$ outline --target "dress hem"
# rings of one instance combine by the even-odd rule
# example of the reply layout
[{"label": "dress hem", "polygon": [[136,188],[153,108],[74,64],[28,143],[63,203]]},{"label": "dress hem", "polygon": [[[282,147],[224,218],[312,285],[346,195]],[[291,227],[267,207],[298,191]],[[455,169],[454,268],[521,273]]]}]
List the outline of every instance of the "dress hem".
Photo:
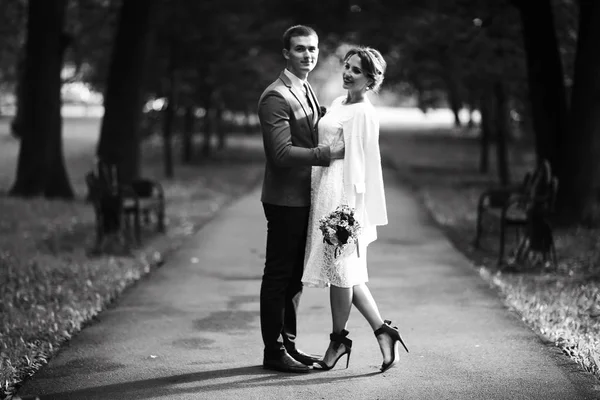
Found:
[{"label": "dress hem", "polygon": [[328,282],[320,282],[316,283],[312,281],[302,281],[303,286],[309,288],[316,288],[321,289],[328,288],[333,285],[340,288],[348,288],[346,289],[352,288],[357,285],[364,284],[368,283],[368,279],[364,281],[354,283],[349,286],[334,285],[332,283]]}]

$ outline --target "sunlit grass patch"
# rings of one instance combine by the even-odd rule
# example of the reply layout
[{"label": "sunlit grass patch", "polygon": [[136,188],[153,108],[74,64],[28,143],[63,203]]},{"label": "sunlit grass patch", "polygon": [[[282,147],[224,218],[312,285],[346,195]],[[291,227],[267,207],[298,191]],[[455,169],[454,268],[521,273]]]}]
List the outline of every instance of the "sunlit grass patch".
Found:
[{"label": "sunlit grass patch", "polygon": [[498,274],[493,277],[494,284],[500,287],[506,298],[507,303],[519,313],[523,319],[537,331],[560,347],[564,353],[577,361],[588,371],[600,377],[600,311],[598,304],[600,300],[600,281],[583,282],[579,279],[571,280],[550,275],[508,275]]}]

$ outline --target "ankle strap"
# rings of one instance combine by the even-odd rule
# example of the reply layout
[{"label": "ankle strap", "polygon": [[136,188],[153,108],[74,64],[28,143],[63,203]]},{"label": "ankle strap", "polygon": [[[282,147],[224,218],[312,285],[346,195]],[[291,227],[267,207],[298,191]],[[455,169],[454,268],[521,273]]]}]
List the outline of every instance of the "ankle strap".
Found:
[{"label": "ankle strap", "polygon": [[338,348],[340,344],[344,344],[347,348],[351,348],[352,346],[352,340],[346,337],[349,333],[350,332],[344,329],[339,333],[334,332],[330,334],[330,340],[336,344]]},{"label": "ankle strap", "polygon": [[[393,323],[389,320],[384,320],[384,324],[381,327],[374,331],[375,336],[379,336],[381,334],[387,331],[391,326],[391,323]],[[396,327],[392,327],[393,329],[397,330],[398,328]]]}]

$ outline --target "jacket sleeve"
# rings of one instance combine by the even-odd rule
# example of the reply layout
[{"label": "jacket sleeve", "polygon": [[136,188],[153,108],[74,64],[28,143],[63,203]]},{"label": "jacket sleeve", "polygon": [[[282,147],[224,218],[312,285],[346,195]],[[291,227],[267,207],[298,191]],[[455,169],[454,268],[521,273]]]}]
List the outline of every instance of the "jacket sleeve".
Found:
[{"label": "jacket sleeve", "polygon": [[308,166],[329,166],[331,159],[330,148],[326,146],[314,148],[306,148],[292,145],[290,123],[290,119],[291,107],[282,95],[275,91],[271,91],[263,96],[259,103],[258,112],[263,138],[264,146],[267,159],[275,165],[279,167]]},{"label": "jacket sleeve", "polygon": [[347,188],[352,188],[357,195],[365,192],[366,170],[365,144],[374,128],[372,119],[364,112],[356,113],[351,119],[343,123],[343,131],[345,146],[344,169],[344,183]]},{"label": "jacket sleeve", "polygon": [[388,223],[383,180],[379,147],[379,122],[374,110],[368,107],[355,114],[353,118],[345,123],[343,127],[346,152],[344,168],[344,178],[348,203],[351,207],[355,208],[356,216],[364,228],[361,234],[361,245],[365,246],[377,239],[377,231],[376,226],[384,225]]}]

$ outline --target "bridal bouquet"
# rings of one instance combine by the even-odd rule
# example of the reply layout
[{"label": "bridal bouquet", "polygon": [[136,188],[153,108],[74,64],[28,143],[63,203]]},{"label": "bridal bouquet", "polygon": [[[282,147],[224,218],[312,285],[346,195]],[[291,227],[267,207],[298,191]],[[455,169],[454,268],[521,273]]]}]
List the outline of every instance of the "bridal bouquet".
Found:
[{"label": "bridal bouquet", "polygon": [[346,205],[341,205],[328,215],[322,217],[319,221],[319,228],[323,234],[323,241],[328,244],[334,246],[336,258],[346,246],[356,242],[357,255],[360,256],[358,252],[358,237],[361,227],[359,223],[355,218],[354,213],[354,209]]}]

